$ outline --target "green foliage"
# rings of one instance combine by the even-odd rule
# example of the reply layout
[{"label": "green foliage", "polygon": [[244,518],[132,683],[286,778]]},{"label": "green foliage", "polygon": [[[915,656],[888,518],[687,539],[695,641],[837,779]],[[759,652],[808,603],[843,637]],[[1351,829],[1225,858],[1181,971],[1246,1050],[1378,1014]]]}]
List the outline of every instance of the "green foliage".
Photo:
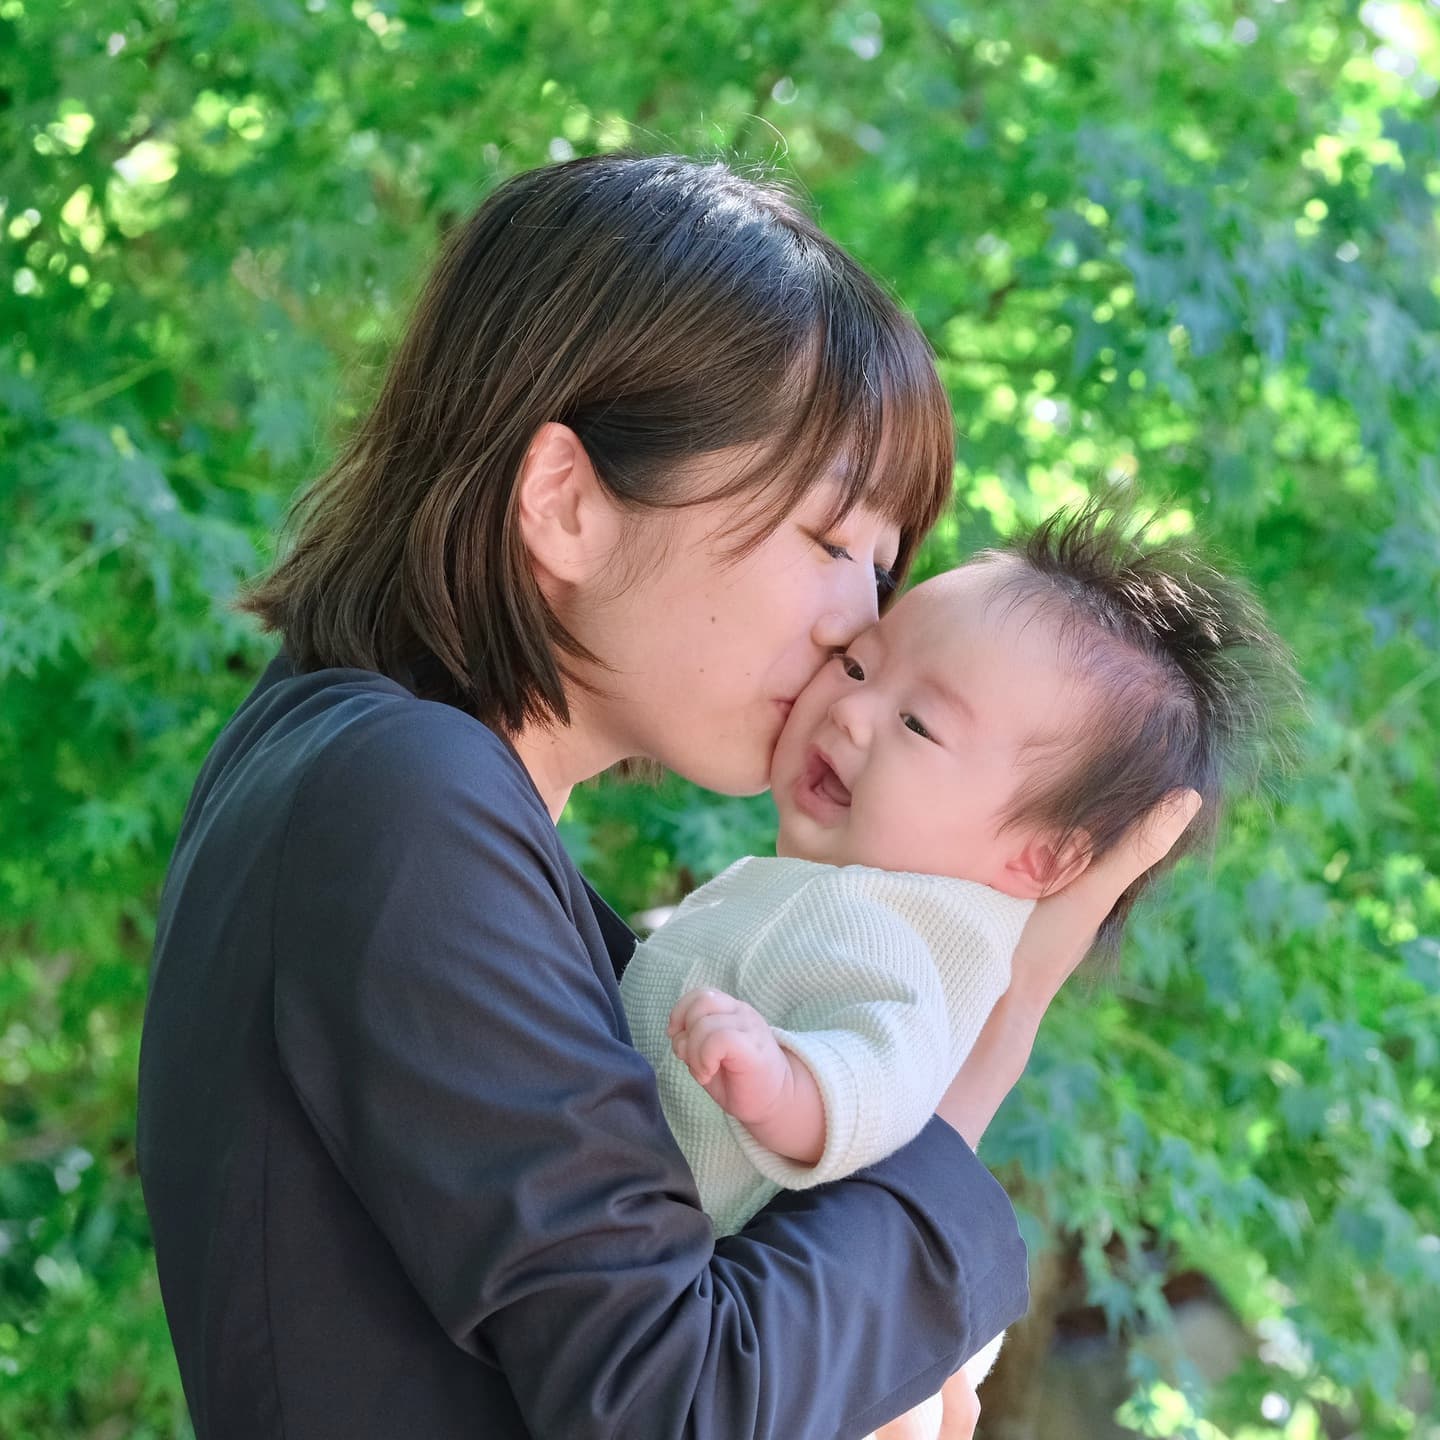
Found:
[{"label": "green foliage", "polygon": [[[1440,15],[1422,0],[1058,4],[842,3],[333,0],[0,0],[0,774],[0,1434],[21,1437],[184,1434],[184,1415],[151,1270],[131,1140],[136,1043],[157,886],[199,759],[270,650],[229,608],[239,579],[262,564],[287,501],[365,402],[441,231],[502,177],[551,157],[626,144],[732,154],[792,169],[829,228],[912,305],[936,345],[962,430],[957,513],[928,546],[922,568],[938,569],[1109,473],[1127,472],[1182,528],[1198,522],[1256,583],[1312,691],[1302,771],[1273,812],[1242,803],[1213,861],[1190,864],[1136,921],[1119,984],[1061,1002],[1032,1069],[986,1142],[1041,1234],[1078,1233],[1096,1301],[1120,1324],[1164,1320],[1153,1275],[1115,1262],[1111,1238],[1160,1243],[1209,1273],[1270,1341],[1256,1367],[1190,1404],[1224,1434],[1257,1425],[1260,1394],[1339,1407],[1368,1438],[1415,1434],[1414,1382],[1440,1369],[1440,1205],[1433,1156],[1440,993],[1440,661],[1440,293],[1438,282]],[[565,831],[604,890],[631,911],[666,900],[767,839],[767,802],[716,801],[674,784],[589,787],[574,800]],[[1143,1392],[1134,1423],[1161,1424]]]}]

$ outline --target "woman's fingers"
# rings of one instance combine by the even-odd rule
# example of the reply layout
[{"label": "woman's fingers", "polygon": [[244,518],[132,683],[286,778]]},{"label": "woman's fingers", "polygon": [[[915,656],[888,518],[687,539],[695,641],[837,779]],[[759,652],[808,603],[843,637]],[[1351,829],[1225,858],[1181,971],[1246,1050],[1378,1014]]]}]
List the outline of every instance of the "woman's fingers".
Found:
[{"label": "woman's fingers", "polygon": [[1201,797],[1193,790],[1172,792],[1130,831],[1123,840],[1064,889],[1039,901],[1026,926],[1012,966],[1016,988],[1043,1011],[1089,950],[1100,926],[1121,895],[1137,879],[1166,856],[1200,808]]},{"label": "woman's fingers", "polygon": [[1095,915],[1094,926],[1096,930],[1121,895],[1143,874],[1164,859],[1201,807],[1201,797],[1195,790],[1171,792],[1149,814],[1135,825],[1123,840],[1064,891]]},{"label": "woman's fingers", "polygon": [[979,1419],[981,1407],[975,1388],[966,1371],[962,1369],[954,1374],[944,1385],[941,1392],[943,1410],[938,1440],[972,1440]]},{"label": "woman's fingers", "polygon": [[942,1412],[941,1396],[936,1395],[918,1405],[910,1411],[876,1430],[870,1440],[940,1440]]}]

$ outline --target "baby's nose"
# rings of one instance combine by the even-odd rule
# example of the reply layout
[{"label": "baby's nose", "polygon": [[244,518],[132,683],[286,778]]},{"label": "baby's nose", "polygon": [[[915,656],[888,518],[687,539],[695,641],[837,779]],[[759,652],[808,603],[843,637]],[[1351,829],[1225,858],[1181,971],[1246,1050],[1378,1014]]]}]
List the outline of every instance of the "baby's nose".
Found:
[{"label": "baby's nose", "polygon": [[855,745],[860,746],[868,745],[871,729],[870,708],[865,696],[857,691],[841,697],[832,703],[829,714],[832,721]]}]

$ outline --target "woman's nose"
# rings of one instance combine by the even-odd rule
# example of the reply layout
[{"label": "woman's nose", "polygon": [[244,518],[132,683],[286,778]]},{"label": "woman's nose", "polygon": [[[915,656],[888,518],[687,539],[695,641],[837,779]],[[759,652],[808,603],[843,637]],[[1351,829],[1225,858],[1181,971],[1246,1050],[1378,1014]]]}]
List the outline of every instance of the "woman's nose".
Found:
[{"label": "woman's nose", "polygon": [[812,628],[812,639],[817,648],[827,652],[845,648],[857,633],[843,612],[831,611],[819,617]]},{"label": "woman's nose", "polygon": [[863,586],[854,586],[842,603],[819,617],[812,631],[814,641],[818,648],[827,651],[844,648],[859,634],[878,620],[878,597],[874,584],[867,584]]}]

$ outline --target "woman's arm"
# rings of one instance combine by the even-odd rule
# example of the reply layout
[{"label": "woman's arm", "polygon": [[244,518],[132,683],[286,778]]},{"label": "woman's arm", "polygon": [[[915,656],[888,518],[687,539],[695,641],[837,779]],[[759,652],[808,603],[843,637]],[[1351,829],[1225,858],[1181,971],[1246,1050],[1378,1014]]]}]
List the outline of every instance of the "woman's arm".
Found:
[{"label": "woman's arm", "polygon": [[936,1112],[975,1148],[999,1107],[1022,1074],[1029,1059],[1041,1020],[1056,995],[1091,948],[1100,925],[1118,898],[1134,880],[1164,858],[1201,806],[1200,796],[1192,790],[1170,796],[1119,845],[1065,889],[1040,901],[1027,924],[1013,961],[1011,986],[997,1005]]},{"label": "woman's arm", "polygon": [[[518,770],[443,714],[418,725],[413,713],[322,758],[303,787],[288,835],[275,914],[276,1033],[285,1072],[331,1156],[387,1239],[419,1295],[455,1344],[503,1372],[530,1431],[538,1437],[856,1437],[934,1391],[970,1350],[1024,1312],[1026,1262],[1008,1200],[958,1137],[938,1122],[892,1159],[820,1194],[787,1195],[758,1214],[744,1233],[716,1244],[661,1112],[652,1070],[626,1040],[617,993],[586,952],[555,831]],[[806,1366],[793,1364],[795,1335],[809,1335]]]},{"label": "woman's arm", "polygon": [[[1201,806],[1195,791],[1169,797],[1127,840],[1063,891],[1040,902],[1026,927],[1014,959],[1012,985],[996,1007],[936,1112],[974,1147],[1027,1065],[1040,1023],[1051,1001],[1089,950],[1099,926],[1121,893],[1140,875],[1164,858]],[[963,1369],[952,1375],[940,1393],[942,1413],[937,1440],[969,1440],[979,1419],[979,1405],[970,1378]],[[896,1422],[895,1440],[908,1436],[927,1437],[934,1433],[935,1417],[919,1406]],[[875,1439],[886,1440],[884,1430]]]}]

